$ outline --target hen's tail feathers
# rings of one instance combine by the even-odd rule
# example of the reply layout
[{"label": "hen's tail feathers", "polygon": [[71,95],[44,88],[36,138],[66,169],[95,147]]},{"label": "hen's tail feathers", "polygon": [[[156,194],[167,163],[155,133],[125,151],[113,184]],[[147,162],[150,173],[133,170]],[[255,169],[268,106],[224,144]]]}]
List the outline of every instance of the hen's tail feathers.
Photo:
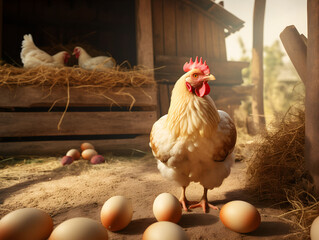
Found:
[{"label": "hen's tail feathers", "polygon": [[38,48],[34,45],[33,39],[31,34],[25,34],[24,37],[24,41],[23,39],[22,43],[21,58],[23,63],[24,63],[24,59],[26,54],[31,50],[34,50]]}]

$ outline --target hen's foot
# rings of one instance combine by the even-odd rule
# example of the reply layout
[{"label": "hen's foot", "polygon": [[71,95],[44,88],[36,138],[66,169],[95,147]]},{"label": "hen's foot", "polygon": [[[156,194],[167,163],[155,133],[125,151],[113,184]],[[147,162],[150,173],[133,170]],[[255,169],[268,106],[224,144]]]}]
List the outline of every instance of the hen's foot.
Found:
[{"label": "hen's foot", "polygon": [[218,210],[218,207],[211,204],[206,200],[208,199],[202,199],[200,202],[193,204],[189,206],[189,209],[192,209],[200,207],[202,208],[204,213],[208,213],[210,208],[215,209],[213,210]]},{"label": "hen's foot", "polygon": [[196,203],[197,202],[189,201],[185,198],[181,197],[179,200],[179,201],[181,204],[184,211],[188,212],[189,210],[188,206],[189,206]]}]

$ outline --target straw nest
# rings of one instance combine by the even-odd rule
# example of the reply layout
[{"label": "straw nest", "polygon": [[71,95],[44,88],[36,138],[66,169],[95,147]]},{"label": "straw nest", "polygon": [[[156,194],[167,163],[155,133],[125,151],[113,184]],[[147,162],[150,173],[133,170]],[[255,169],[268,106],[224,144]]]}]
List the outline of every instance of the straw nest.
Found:
[{"label": "straw nest", "polygon": [[310,175],[306,169],[304,158],[305,128],[305,118],[304,111],[299,109],[290,109],[281,121],[273,125],[272,129],[262,134],[253,145],[252,155],[248,162],[247,176],[249,189],[256,193],[260,199],[267,199],[272,201],[276,204],[288,204],[289,211],[279,216],[297,226],[295,235],[302,239],[309,238],[309,229],[314,218],[319,215],[319,204]]},{"label": "straw nest", "polygon": [[[13,88],[19,86],[26,85],[41,86],[43,91],[48,91],[49,96],[55,87],[61,86],[65,87],[67,99],[65,110],[58,125],[58,129],[59,129],[70,102],[70,88],[83,88],[89,92],[93,92],[98,95],[103,97],[114,104],[118,105],[116,101],[109,96],[112,93],[118,95],[129,96],[132,100],[130,106],[130,111],[135,103],[135,97],[126,90],[131,87],[139,88],[142,94],[149,95],[143,89],[144,86],[155,86],[155,81],[151,74],[153,70],[138,66],[131,68],[128,63],[124,63],[113,68],[107,69],[97,68],[93,70],[87,70],[77,67],[67,67],[57,68],[42,66],[28,69],[16,67],[7,64],[0,66],[0,87],[4,87]],[[50,111],[59,100],[59,99],[57,99],[52,104]]]},{"label": "straw nest", "polygon": [[115,87],[121,86],[122,87],[140,87],[146,85],[155,84],[154,78],[150,77],[151,70],[142,67],[126,68],[121,65],[109,69],[97,68],[93,70],[87,70],[76,67],[67,67],[57,68],[42,66],[27,69],[15,67],[11,65],[6,64],[0,67],[0,87],[5,85],[9,86],[18,85],[46,85],[50,87],[61,85],[73,87],[88,87],[101,88],[106,90],[110,90]]}]

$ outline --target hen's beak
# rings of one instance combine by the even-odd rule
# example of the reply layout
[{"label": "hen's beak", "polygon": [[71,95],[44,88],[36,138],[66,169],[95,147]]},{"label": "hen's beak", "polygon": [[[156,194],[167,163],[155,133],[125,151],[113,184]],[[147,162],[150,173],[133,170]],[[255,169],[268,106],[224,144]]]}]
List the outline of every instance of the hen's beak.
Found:
[{"label": "hen's beak", "polygon": [[216,80],[215,76],[211,74],[209,75],[204,77],[205,82],[206,81],[210,81],[209,80],[211,81]]}]

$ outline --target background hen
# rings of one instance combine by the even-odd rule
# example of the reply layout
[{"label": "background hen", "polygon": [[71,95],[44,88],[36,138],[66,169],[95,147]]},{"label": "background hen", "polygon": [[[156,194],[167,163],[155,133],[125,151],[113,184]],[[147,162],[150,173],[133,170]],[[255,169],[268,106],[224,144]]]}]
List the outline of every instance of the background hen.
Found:
[{"label": "background hen", "polygon": [[[178,183],[182,188],[182,192],[180,200],[184,210],[198,207],[202,207],[204,212],[207,212],[209,208],[217,209],[218,208],[208,203],[207,196],[207,190],[220,186],[225,178],[230,174],[230,169],[234,161],[234,156],[233,151],[236,141],[236,128],[231,118],[226,112],[218,110],[209,94],[210,88],[207,81],[216,79],[211,75],[208,65],[202,62],[202,57],[199,62],[197,57],[194,63],[191,58],[189,63],[185,63],[184,68],[185,73],[176,83],[172,92],[171,101],[168,114],[161,117],[152,127],[150,138],[150,145],[158,164],[158,169],[163,176]],[[190,203],[186,197],[185,191],[190,182],[199,182],[204,188],[203,198],[197,203]]]},{"label": "background hen", "polygon": [[78,64],[81,68],[89,70],[92,70],[96,68],[111,68],[115,66],[115,62],[113,58],[112,57],[102,56],[92,57],[81,47],[75,47],[73,52],[73,56],[74,54],[78,60]]},{"label": "background hen", "polygon": [[36,67],[41,65],[48,66],[57,67],[61,67],[68,62],[68,60],[70,57],[69,53],[65,51],[58,52],[58,53],[52,56],[40,49],[34,44],[33,39],[31,34],[26,34],[25,36],[24,34],[24,39],[22,42],[22,48],[20,56],[24,67],[27,68]]}]

